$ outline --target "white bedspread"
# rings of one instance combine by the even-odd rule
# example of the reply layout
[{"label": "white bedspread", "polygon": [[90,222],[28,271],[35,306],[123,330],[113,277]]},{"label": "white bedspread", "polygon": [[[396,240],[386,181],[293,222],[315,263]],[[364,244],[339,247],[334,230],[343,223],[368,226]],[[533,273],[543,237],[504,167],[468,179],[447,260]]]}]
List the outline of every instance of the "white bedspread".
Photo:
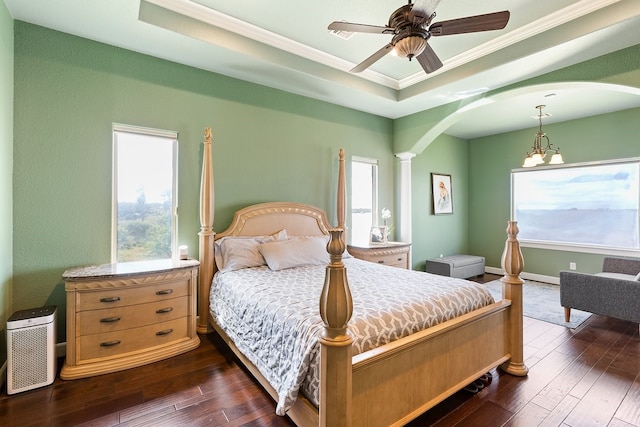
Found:
[{"label": "white bedspread", "polygon": [[[294,402],[302,386],[309,401],[318,406],[318,366],[316,360],[319,354],[318,337],[323,327],[319,312],[319,299],[324,280],[325,266],[308,266],[273,272],[264,266],[215,274],[210,296],[210,310],[217,324],[227,333],[237,346],[258,368],[278,393],[277,414],[284,415]],[[354,309],[349,328],[354,338],[353,351],[355,355],[490,304],[493,299],[485,286],[469,281],[379,265],[349,257],[345,261]]]}]

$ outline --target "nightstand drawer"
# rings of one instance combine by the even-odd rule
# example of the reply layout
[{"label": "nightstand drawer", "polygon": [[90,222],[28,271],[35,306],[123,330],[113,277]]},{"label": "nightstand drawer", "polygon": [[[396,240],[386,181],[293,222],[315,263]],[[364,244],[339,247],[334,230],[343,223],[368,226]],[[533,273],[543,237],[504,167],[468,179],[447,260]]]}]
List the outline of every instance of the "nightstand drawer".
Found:
[{"label": "nightstand drawer", "polygon": [[370,260],[372,262],[392,266],[402,267],[406,268],[407,262],[407,258],[408,258],[406,253],[400,253],[394,254],[371,256]]},{"label": "nightstand drawer", "polygon": [[367,261],[383,265],[409,269],[409,258],[410,244],[401,242],[390,242],[386,243],[379,243],[359,246],[349,245],[347,250],[355,257]]},{"label": "nightstand drawer", "polygon": [[99,333],[104,333],[150,325],[187,316],[188,310],[188,297],[180,297],[151,303],[99,310],[83,311],[76,314],[77,329],[77,336],[81,336]]},{"label": "nightstand drawer", "polygon": [[82,336],[77,339],[77,364],[89,362],[95,359],[101,359],[121,356],[125,354],[143,350],[147,351],[156,347],[170,344],[178,340],[187,339],[187,321],[183,318],[173,320],[143,327],[101,334]]}]

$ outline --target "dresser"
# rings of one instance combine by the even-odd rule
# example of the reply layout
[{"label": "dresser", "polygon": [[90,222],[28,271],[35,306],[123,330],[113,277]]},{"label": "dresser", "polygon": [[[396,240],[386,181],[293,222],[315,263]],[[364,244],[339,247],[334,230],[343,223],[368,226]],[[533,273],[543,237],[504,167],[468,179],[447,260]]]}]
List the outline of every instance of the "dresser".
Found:
[{"label": "dresser", "polygon": [[412,244],[401,242],[388,242],[386,243],[373,243],[358,245],[348,245],[347,248],[350,254],[357,258],[368,261],[391,266],[409,269],[409,251]]},{"label": "dresser", "polygon": [[198,260],[159,260],[152,261],[120,263],[69,269],[63,273],[66,295],[66,327],[67,341],[66,360],[60,374],[62,379],[75,379],[127,369],[171,357],[198,347],[200,341],[196,331]]}]

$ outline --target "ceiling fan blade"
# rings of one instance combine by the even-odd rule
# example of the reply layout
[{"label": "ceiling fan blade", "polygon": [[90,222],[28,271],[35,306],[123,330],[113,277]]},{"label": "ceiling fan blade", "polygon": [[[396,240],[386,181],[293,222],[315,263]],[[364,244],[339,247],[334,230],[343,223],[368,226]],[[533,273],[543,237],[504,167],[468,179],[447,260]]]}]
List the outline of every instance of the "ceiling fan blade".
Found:
[{"label": "ceiling fan blade", "polygon": [[366,69],[372,65],[377,61],[383,57],[393,49],[393,44],[389,43],[356,66],[349,71],[353,73],[357,73],[361,72]]},{"label": "ceiling fan blade", "polygon": [[493,13],[473,16],[433,23],[428,29],[432,36],[439,36],[493,30],[503,29],[509,21],[510,15],[510,11],[503,11]]},{"label": "ceiling fan blade", "polygon": [[328,30],[335,31],[343,31],[364,33],[385,34],[393,34],[394,32],[393,28],[388,27],[378,26],[363,24],[352,23],[341,21],[334,21],[328,26]]},{"label": "ceiling fan blade", "polygon": [[443,66],[443,64],[433,49],[427,44],[423,52],[419,55],[416,58],[426,73],[430,73],[437,70]]},{"label": "ceiling fan blade", "polygon": [[419,25],[428,22],[441,0],[415,0],[410,13],[409,14],[409,18],[414,24]]}]

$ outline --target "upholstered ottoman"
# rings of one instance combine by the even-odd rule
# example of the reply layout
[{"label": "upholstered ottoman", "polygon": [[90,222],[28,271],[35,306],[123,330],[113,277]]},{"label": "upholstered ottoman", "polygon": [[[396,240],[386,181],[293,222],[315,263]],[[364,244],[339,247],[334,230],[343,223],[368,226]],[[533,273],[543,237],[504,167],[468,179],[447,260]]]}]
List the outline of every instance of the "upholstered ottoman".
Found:
[{"label": "upholstered ottoman", "polygon": [[483,275],[485,271],[485,258],[480,256],[464,255],[453,255],[445,257],[431,259],[426,261],[426,271],[430,273],[458,278],[467,278],[475,276]]}]

